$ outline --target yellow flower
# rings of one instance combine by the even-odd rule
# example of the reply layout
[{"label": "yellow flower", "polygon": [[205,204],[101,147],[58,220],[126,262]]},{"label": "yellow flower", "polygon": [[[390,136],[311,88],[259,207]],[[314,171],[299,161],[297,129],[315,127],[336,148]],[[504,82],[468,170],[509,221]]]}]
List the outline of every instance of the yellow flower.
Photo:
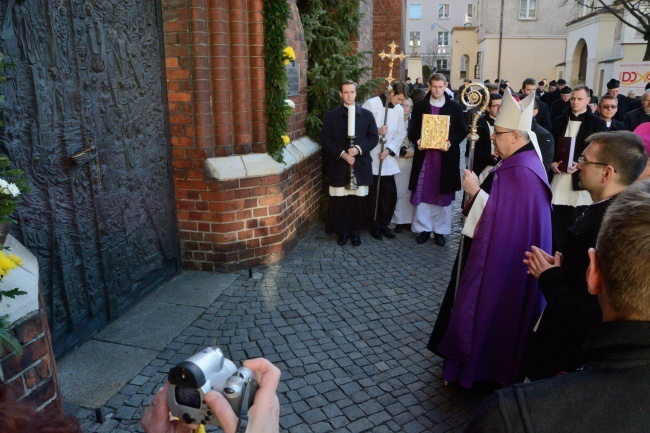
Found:
[{"label": "yellow flower", "polygon": [[283,61],[286,66],[290,61],[294,61],[296,57],[294,51],[292,47],[289,46],[284,49],[283,54]]},{"label": "yellow flower", "polygon": [[13,254],[9,256],[5,255],[4,251],[0,251],[0,278],[6,276],[9,272],[11,270],[22,264],[22,260]]},{"label": "yellow flower", "polygon": [[290,137],[286,135],[282,135],[281,137],[284,145],[286,145],[285,146],[291,142]]}]

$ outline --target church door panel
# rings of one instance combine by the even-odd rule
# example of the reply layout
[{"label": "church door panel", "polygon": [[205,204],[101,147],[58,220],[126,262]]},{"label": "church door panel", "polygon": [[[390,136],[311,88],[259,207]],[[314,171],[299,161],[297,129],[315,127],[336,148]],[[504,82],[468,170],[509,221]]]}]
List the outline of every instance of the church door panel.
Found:
[{"label": "church door panel", "polygon": [[158,0],[69,0],[63,1],[11,0],[0,4],[0,51],[17,66],[7,72],[7,81],[1,84],[6,103],[3,109],[4,126],[0,137],[2,149],[17,166],[25,170],[31,190],[19,208],[14,231],[38,258],[45,299],[56,352],[61,353],[93,333],[161,281],[179,270],[179,260],[165,87],[161,8]]}]

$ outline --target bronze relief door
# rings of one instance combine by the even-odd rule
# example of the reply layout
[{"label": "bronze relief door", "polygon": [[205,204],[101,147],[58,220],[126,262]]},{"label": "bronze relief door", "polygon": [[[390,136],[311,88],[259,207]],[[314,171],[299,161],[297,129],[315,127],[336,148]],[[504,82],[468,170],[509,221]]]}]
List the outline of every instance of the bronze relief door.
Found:
[{"label": "bronze relief door", "polygon": [[44,295],[56,352],[61,353],[92,334],[160,282],[178,271],[180,267],[167,110],[160,0],[10,0],[0,3],[0,51],[16,66],[6,72],[7,80],[0,85],[5,98],[0,145],[16,166],[25,169],[31,191],[24,195],[13,231],[38,258]]}]

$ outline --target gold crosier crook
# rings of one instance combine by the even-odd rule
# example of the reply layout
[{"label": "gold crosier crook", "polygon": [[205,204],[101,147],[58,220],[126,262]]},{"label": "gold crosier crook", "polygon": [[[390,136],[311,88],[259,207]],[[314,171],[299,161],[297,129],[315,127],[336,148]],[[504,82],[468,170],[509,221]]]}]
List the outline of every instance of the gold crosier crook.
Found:
[{"label": "gold crosier crook", "polygon": [[[393,78],[392,73],[394,62],[397,58],[398,62],[402,60],[406,57],[403,53],[397,54],[395,49],[399,46],[393,41],[388,45],[391,49],[388,54],[383,51],[378,56],[383,60],[388,57],[389,61],[389,74],[387,78],[387,84],[385,96],[386,96],[386,101],[384,121],[383,125],[386,125],[390,100],[390,94],[393,88],[392,87]],[[383,160],[379,159],[378,177],[376,193],[376,199],[373,222],[377,220],[378,205],[379,199],[379,192]],[[385,146],[387,140],[385,134],[380,139],[380,154],[384,152]]]},{"label": "gold crosier crook", "polygon": [[[468,171],[472,172],[474,163],[475,144],[479,137],[477,130],[477,123],[480,117],[487,111],[490,99],[488,90],[483,84],[474,82],[464,88],[460,95],[460,99],[468,108],[472,109],[476,108],[472,118],[470,132],[467,137],[469,147]],[[461,276],[462,265],[464,250],[464,241],[462,233],[459,245],[458,260],[456,273],[455,294],[457,292]],[[465,207],[470,197],[466,192],[463,192],[463,197],[462,206]],[[464,225],[466,217],[462,216],[461,229]]]}]

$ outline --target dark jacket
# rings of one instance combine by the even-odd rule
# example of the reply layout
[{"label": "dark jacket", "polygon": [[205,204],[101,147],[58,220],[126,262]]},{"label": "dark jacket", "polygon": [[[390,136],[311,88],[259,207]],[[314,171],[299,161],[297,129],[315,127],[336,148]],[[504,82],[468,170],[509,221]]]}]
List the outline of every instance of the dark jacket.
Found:
[{"label": "dark jacket", "polygon": [[542,96],[542,102],[546,103],[549,107],[552,107],[553,102],[561,98],[560,90],[556,88],[554,91],[546,93],[546,94]]},{"label": "dark jacket", "polygon": [[472,171],[478,175],[480,175],[486,167],[490,165],[494,166],[496,164],[497,158],[493,155],[489,128],[488,123],[494,124],[494,120],[489,118],[489,116],[486,112],[477,122],[477,130],[479,137],[475,145],[474,162]]},{"label": "dark jacket", "polygon": [[531,383],[519,384],[498,391],[488,398],[467,425],[464,433],[504,432],[509,433],[571,433],[578,432],[601,433],[644,433],[650,431],[650,411],[647,406],[650,393],[650,322],[621,322],[605,322],[598,326],[583,348],[584,367],[581,371]]},{"label": "dark jacket", "polygon": [[580,348],[597,325],[602,322],[602,313],[596,297],[588,293],[585,274],[589,265],[588,250],[596,246],[596,241],[605,212],[612,202],[612,198],[590,205],[576,221],[574,226],[568,229],[567,241],[563,253],[564,259],[562,267],[553,267],[542,273],[539,279],[539,284],[547,303],[536,332],[531,333],[525,358],[524,373],[532,380],[551,377],[562,371],[574,371],[580,366]]},{"label": "dark jacket", "polygon": [[612,118],[611,124],[609,128],[607,129],[610,131],[616,131],[627,130],[625,123],[614,118]]},{"label": "dark jacket", "polygon": [[[602,132],[607,130],[606,122],[592,113],[587,109],[584,116],[576,138],[576,146],[574,154],[574,162],[576,162],[586,147],[585,139],[595,132]],[[570,110],[567,110],[563,115],[556,118],[553,124],[552,132],[555,143],[558,143],[558,137],[564,137],[569,122]],[[581,190],[578,184],[579,180],[579,170],[573,173],[573,190]]]},{"label": "dark jacket", "polygon": [[570,102],[568,101],[564,101],[561,99],[554,101],[554,102],[550,108],[550,115],[552,124],[555,119],[563,114],[563,112],[570,108]]},{"label": "dark jacket", "polygon": [[[440,179],[440,194],[452,193],[461,189],[461,184],[459,167],[460,161],[460,144],[467,135],[467,131],[462,107],[459,103],[454,101],[445,93],[445,103],[438,114],[450,116],[450,122],[449,139],[451,146],[449,150],[442,153],[442,171]],[[415,146],[415,150],[409,186],[409,190],[414,192],[426,152],[417,148],[417,141],[421,138],[422,114],[430,114],[430,91],[423,99],[414,105],[408,130],[408,137]]]},{"label": "dark jacket", "polygon": [[550,132],[551,130],[551,118],[549,109],[548,105],[538,100],[538,112],[534,119],[538,124],[545,129]]},{"label": "dark jacket", "polygon": [[645,112],[643,107],[628,112],[625,118],[625,122],[626,128],[630,131],[634,131],[639,125],[643,123],[650,122],[650,117]]},{"label": "dark jacket", "polygon": [[532,131],[536,134],[542,157],[543,164],[546,171],[549,176],[550,166],[553,161],[553,159],[555,148],[553,136],[548,130],[537,123],[534,117],[531,127]]},{"label": "dark jacket", "polygon": [[627,96],[619,94],[617,97],[618,102],[617,105],[617,111],[613,118],[620,122],[624,122],[626,114],[629,110],[629,105],[631,101]]},{"label": "dark jacket", "polygon": [[[329,160],[328,171],[330,186],[337,187],[345,186],[349,179],[350,166],[344,159],[340,158],[341,152],[347,151],[350,141],[347,136],[347,109],[342,105],[325,115],[321,132],[321,144],[324,154]],[[353,143],[361,148],[362,153],[355,158],[354,170],[358,185],[369,185],[373,184],[372,169],[372,160],[370,152],[377,144],[379,137],[373,113],[356,104],[355,136]]]}]

